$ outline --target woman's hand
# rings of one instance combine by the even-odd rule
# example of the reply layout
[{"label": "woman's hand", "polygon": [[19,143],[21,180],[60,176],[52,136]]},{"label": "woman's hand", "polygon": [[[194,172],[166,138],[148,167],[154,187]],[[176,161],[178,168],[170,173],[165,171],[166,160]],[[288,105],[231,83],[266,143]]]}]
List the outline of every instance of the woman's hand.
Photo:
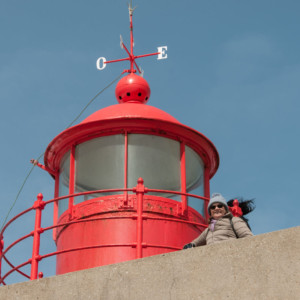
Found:
[{"label": "woman's hand", "polygon": [[183,249],[186,249],[195,247],[195,244],[193,243],[189,243],[185,245],[184,245]]}]

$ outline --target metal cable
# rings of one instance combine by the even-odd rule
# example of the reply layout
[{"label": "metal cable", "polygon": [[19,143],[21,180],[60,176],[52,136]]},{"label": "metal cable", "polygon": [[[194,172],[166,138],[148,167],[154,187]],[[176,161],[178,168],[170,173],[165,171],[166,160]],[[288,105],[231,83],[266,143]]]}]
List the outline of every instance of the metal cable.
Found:
[{"label": "metal cable", "polygon": [[79,118],[91,103],[102,93],[114,83],[123,75],[122,73],[118,76],[110,83],[105,87],[91,99],[88,103],[82,110],[76,118],[69,124],[67,128],[68,128],[74,124]]},{"label": "metal cable", "polygon": [[[66,128],[66,129],[72,126],[80,117],[83,113],[94,100],[108,88],[120,78],[123,74],[122,73],[119,75],[105,87],[93,97],[81,111],[76,117]],[[16,196],[14,201],[9,210],[2,224],[0,231],[2,231],[3,228],[8,218],[10,213],[14,207],[19,196],[32,172],[35,166],[34,163],[30,170],[27,174]],[[37,161],[44,155],[44,151],[37,159]]]}]

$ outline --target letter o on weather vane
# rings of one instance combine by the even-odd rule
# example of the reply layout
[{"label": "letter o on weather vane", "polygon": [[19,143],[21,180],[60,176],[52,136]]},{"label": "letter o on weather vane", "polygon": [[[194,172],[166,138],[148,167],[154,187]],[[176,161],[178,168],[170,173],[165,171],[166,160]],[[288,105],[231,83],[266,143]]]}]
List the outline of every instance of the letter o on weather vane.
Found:
[{"label": "letter o on weather vane", "polygon": [[106,61],[105,57],[101,57],[99,58],[98,58],[96,62],[96,66],[98,70],[103,70],[106,66]]}]

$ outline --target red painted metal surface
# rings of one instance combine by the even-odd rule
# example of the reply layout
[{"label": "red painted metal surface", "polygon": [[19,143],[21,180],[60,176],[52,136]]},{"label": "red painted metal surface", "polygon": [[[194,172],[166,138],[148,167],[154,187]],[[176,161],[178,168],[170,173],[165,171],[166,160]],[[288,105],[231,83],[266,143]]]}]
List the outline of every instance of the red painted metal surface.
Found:
[{"label": "red painted metal surface", "polygon": [[34,208],[36,212],[35,219],[35,225],[33,233],[33,246],[31,262],[31,272],[30,279],[33,280],[33,279],[37,279],[38,273],[38,263],[40,260],[39,250],[40,246],[40,234],[44,231],[41,227],[42,210],[44,209],[45,203],[41,200],[43,199],[43,195],[41,194],[42,193],[38,194],[37,199],[34,204]]},{"label": "red painted metal surface", "polygon": [[[124,141],[124,187],[127,188],[128,184],[128,134],[129,133],[125,132]],[[131,207],[131,202],[129,205],[128,200],[128,193],[126,190],[124,193],[124,201],[121,200],[120,207],[124,207],[125,208],[127,207]]]},{"label": "red painted metal surface", "polygon": [[[54,202],[53,217],[53,224],[56,224],[58,219],[58,201],[56,201]],[[55,181],[54,196],[56,199],[59,195],[59,176],[58,173],[55,177]],[[56,236],[54,230],[52,236],[54,241],[56,240]]]},{"label": "red painted metal surface", "polygon": [[108,120],[127,119],[140,119],[162,121],[181,124],[178,120],[169,114],[162,110],[158,108],[148,105],[142,105],[139,103],[132,103],[128,102],[130,103],[117,104],[106,107],[97,111],[93,113],[80,123],[79,125],[88,123]]},{"label": "red painted metal surface", "polygon": [[115,94],[117,99],[120,104],[125,103],[131,102],[136,103],[145,103],[149,100],[150,94],[151,93],[150,88],[146,80],[140,76],[139,76],[135,74],[131,74],[122,78],[118,83],[115,90]]},{"label": "red painted metal surface", "polygon": [[[201,233],[205,226],[199,227],[199,224],[206,224],[204,218],[192,208],[188,208],[186,216],[182,216],[182,203],[167,198],[143,194],[148,191],[143,184],[143,180],[139,179],[138,184],[134,191],[136,195],[129,194],[128,199],[134,204],[132,208],[125,209],[118,206],[119,201],[124,195],[117,195],[105,196],[80,203],[74,206],[73,215],[73,221],[81,219],[87,221],[84,225],[80,223],[73,223],[69,225],[67,212],[60,217],[58,224],[62,225],[57,231],[57,250],[62,253],[57,258],[57,274],[65,273],[98,266],[120,262],[182,249],[183,245]],[[82,247],[89,247],[78,252],[65,253],[63,252],[73,248],[78,249]],[[163,191],[151,189],[151,191],[161,192]],[[100,219],[93,219],[98,215]],[[94,244],[99,247],[93,248]],[[181,192],[172,192],[177,194]]]},{"label": "red painted metal surface", "polygon": [[4,243],[3,237],[1,234],[0,241],[0,258],[1,256],[0,263],[0,280],[1,278],[2,262],[3,253]]},{"label": "red painted metal surface", "polygon": [[[73,144],[71,148],[70,159],[70,168],[69,175],[70,173],[69,184],[69,194],[74,194],[75,176],[75,147]],[[69,198],[68,209],[68,213],[69,219],[72,219],[73,206],[74,198],[72,197]]]},{"label": "red painted metal surface", "polygon": [[[185,143],[182,142],[180,145],[180,160],[181,178],[181,190],[182,192],[186,192],[186,164],[185,147]],[[187,197],[184,195],[181,196],[182,206],[182,214],[185,215],[187,211],[188,204],[187,201]]]},{"label": "red painted metal surface", "polygon": [[144,183],[142,178],[139,178],[138,180],[138,184],[135,191],[136,191],[137,195],[137,228],[136,232],[137,236],[137,253],[136,258],[142,258],[142,251],[143,231],[143,215],[142,217],[143,209],[143,196],[145,192],[145,188],[143,184]]}]

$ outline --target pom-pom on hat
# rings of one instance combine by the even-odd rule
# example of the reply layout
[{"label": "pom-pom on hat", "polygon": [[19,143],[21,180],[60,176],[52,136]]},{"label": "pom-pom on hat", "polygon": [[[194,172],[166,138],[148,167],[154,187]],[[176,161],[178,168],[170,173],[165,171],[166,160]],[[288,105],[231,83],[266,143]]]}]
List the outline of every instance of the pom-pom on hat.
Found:
[{"label": "pom-pom on hat", "polygon": [[224,206],[227,212],[229,211],[227,203],[224,197],[219,193],[213,193],[208,205],[208,212],[210,216],[210,208],[213,203],[222,203]]}]

